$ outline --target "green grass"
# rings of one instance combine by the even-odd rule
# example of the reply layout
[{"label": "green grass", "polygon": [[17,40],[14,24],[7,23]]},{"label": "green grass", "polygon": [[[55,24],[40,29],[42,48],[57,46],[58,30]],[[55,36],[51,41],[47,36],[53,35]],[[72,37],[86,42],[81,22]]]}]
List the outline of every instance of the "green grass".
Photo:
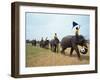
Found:
[{"label": "green grass", "polygon": [[[31,44],[27,44],[26,47],[26,54],[27,56],[31,55],[32,56],[36,56],[34,57],[41,55],[41,54],[45,54],[46,53],[47,55],[49,50],[50,52],[50,50],[38,47],[32,46]],[[43,53],[43,52],[44,52],[45,53]]]},{"label": "green grass", "polygon": [[[37,66],[38,65],[38,66],[46,65],[43,62],[45,62],[46,60],[44,60],[44,58],[47,58],[47,56],[49,56],[52,55],[52,53],[50,49],[44,49],[44,48],[40,48],[39,46],[32,46],[31,44],[26,44],[26,67],[29,67],[29,66]],[[42,61],[43,59],[44,61]],[[40,61],[39,63],[38,61]],[[52,59],[50,58],[50,59]],[[40,59],[41,59],[41,60]],[[42,62],[41,62],[42,61]],[[51,62],[52,63],[52,62]],[[49,64],[48,65],[49,65]]]}]

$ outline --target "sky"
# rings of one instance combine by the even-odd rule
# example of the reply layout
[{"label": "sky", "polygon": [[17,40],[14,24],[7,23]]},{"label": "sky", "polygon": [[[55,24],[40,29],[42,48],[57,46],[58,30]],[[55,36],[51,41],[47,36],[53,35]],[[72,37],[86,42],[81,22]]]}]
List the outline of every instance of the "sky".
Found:
[{"label": "sky", "polygon": [[90,17],[89,15],[85,15],[79,14],[81,15],[77,14],[79,15],[73,14],[62,14],[58,13],[60,14],[42,13],[26,12],[25,15],[25,19],[26,35],[26,39],[29,40],[35,39],[37,40],[41,40],[42,36],[44,40],[47,36],[49,40],[53,39],[54,38],[54,34],[57,33],[57,35],[60,40],[65,36],[71,35],[75,35],[75,29],[71,27],[73,27],[73,23],[72,25],[73,21],[74,21],[80,25],[80,29],[79,34],[84,36],[86,39],[90,39],[89,38],[90,33],[89,35],[90,21]]}]

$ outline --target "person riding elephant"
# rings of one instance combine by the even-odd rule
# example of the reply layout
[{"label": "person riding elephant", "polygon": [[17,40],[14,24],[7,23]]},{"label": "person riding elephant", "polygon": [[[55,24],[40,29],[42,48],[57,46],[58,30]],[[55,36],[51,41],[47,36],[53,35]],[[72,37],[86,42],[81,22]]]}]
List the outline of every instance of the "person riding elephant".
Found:
[{"label": "person riding elephant", "polygon": [[78,41],[79,35],[79,31],[80,27],[76,27],[75,33],[76,39],[77,43]]},{"label": "person riding elephant", "polygon": [[55,38],[50,41],[51,50],[58,53],[59,49],[59,40],[57,36],[57,33],[55,33],[54,37]]},{"label": "person riding elephant", "polygon": [[54,38],[54,40],[58,40],[57,33],[55,33]]}]

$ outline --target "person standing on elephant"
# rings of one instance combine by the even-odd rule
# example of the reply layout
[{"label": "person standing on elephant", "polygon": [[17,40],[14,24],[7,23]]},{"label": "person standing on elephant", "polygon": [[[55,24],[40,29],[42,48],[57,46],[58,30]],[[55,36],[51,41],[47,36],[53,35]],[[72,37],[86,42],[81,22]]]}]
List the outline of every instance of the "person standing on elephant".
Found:
[{"label": "person standing on elephant", "polygon": [[[73,27],[72,28],[76,29],[75,30],[76,41],[78,41],[79,34],[80,26],[77,22],[73,21]],[[74,28],[74,27],[75,27],[76,28]]]},{"label": "person standing on elephant", "polygon": [[80,27],[76,27],[75,33],[76,39],[77,40],[78,40],[79,32]]}]

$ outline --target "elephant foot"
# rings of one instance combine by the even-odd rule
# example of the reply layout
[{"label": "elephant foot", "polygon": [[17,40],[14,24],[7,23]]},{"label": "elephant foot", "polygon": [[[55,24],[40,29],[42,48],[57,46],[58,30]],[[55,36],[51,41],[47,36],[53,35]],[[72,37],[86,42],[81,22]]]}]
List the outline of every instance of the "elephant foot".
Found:
[{"label": "elephant foot", "polygon": [[63,51],[61,51],[61,54],[65,55],[65,52]]}]

